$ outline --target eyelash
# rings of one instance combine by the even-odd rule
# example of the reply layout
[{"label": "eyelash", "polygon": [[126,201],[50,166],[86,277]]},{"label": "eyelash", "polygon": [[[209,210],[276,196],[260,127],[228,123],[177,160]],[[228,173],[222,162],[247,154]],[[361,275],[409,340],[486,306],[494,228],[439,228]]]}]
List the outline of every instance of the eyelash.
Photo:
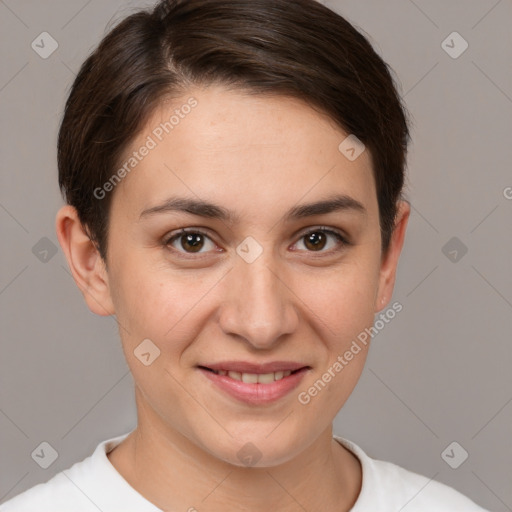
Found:
[{"label": "eyelash", "polygon": [[[172,233],[164,239],[163,245],[172,252],[178,253],[180,257],[198,259],[202,258],[207,253],[189,253],[178,250],[170,246],[174,241],[187,234],[198,234],[208,238],[211,240],[211,237],[205,232],[200,229],[194,228],[182,228],[176,233]],[[303,233],[299,238],[300,240],[313,233],[317,233],[319,232],[332,235],[337,239],[339,246],[328,251],[319,251],[317,256],[314,251],[306,251],[317,257],[321,257],[322,253],[328,255],[342,250],[346,247],[352,245],[342,233],[336,230],[324,226],[320,226]]]}]

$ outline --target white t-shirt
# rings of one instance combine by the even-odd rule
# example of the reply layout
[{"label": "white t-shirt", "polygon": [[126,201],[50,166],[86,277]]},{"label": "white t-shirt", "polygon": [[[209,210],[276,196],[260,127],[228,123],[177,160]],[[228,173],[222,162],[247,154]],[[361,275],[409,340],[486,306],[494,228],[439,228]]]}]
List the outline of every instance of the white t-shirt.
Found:
[{"label": "white t-shirt", "polygon": [[[130,434],[129,433],[101,442],[90,456],[57,474],[47,482],[39,484],[23,492],[0,506],[0,512],[163,512],[131,487],[110,462],[106,455]],[[358,445],[338,436],[333,437],[357,456],[362,466],[362,487],[356,503],[349,512],[488,512],[454,489],[446,485],[405,469],[392,463],[370,458]]]}]

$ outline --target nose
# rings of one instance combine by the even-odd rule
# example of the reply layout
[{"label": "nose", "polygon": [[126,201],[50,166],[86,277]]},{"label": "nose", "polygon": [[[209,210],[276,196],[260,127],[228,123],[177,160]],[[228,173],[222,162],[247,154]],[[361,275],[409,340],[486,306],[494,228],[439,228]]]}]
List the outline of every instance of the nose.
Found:
[{"label": "nose", "polygon": [[219,318],[219,322],[224,333],[242,338],[252,347],[258,349],[268,349],[275,345],[284,335],[293,333],[298,326],[299,318],[294,303],[296,297],[282,272],[273,269],[271,263],[262,255],[252,263],[247,263],[243,259],[238,258],[232,271],[228,273],[225,284],[226,298],[223,302]]}]

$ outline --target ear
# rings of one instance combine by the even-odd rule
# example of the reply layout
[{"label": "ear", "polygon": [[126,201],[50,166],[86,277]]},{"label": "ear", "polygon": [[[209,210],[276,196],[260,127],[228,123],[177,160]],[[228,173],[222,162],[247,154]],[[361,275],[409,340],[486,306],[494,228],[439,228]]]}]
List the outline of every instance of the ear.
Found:
[{"label": "ear", "polygon": [[404,241],[406,229],[410,213],[410,205],[408,201],[402,200],[399,203],[395,224],[388,249],[382,256],[378,289],[375,306],[375,312],[381,311],[390,301],[393,291],[395,282],[397,265]]},{"label": "ear", "polygon": [[58,239],[66,258],[73,277],[76,283],[81,291],[90,310],[98,315],[107,316],[115,313],[110,291],[107,272],[105,264],[96,247],[82,226],[75,208],[67,204],[59,210],[56,217],[56,230]]}]

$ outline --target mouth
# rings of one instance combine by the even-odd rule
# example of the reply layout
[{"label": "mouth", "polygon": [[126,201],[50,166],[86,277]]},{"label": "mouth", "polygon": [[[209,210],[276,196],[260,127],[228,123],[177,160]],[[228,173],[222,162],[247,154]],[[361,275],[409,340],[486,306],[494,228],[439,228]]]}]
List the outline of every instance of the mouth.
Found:
[{"label": "mouth", "polygon": [[297,387],[302,379],[312,367],[292,362],[275,362],[258,365],[244,362],[225,362],[225,363],[202,365],[197,366],[198,370],[213,384],[215,388],[235,399],[251,405],[261,405],[274,402],[284,397]]},{"label": "mouth", "polygon": [[291,375],[299,372],[304,369],[308,369],[310,367],[304,367],[294,370],[282,370],[273,372],[261,373],[257,373],[243,372],[223,369],[217,370],[203,366],[199,366],[199,368],[213,373],[217,375],[224,376],[239,381],[250,384],[269,384],[273,382],[278,381]]}]

